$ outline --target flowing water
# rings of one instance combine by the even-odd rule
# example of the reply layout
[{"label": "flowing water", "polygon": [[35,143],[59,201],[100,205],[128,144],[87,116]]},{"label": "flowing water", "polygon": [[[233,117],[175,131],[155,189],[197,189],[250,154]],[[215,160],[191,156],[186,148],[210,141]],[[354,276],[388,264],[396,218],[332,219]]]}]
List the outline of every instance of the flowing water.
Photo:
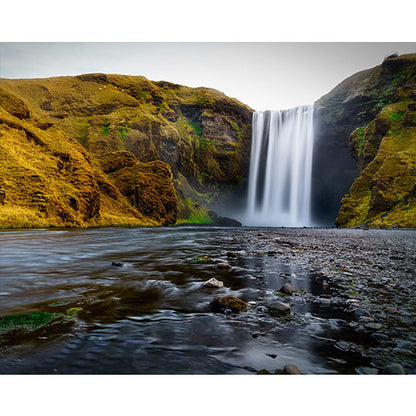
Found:
[{"label": "flowing water", "polygon": [[253,115],[253,122],[252,145],[250,163],[247,218],[245,223],[250,225],[277,226],[290,226],[295,227],[311,225],[310,214],[311,183],[313,144],[314,135],[313,130],[313,106],[301,106],[289,110],[279,111],[256,111]]},{"label": "flowing water", "polygon": [[[319,295],[323,285],[307,270],[291,266],[272,256],[258,256],[235,237],[233,229],[219,228],[180,227],[171,229],[147,229],[33,230],[0,232],[0,315],[41,311],[65,313],[69,308],[80,308],[76,325],[69,330],[28,340],[25,344],[0,349],[0,373],[71,374],[250,374],[262,369],[275,370],[287,364],[297,365],[304,373],[352,373],[355,365],[363,364],[364,358],[352,356],[347,360],[340,359],[341,352],[332,346],[343,331],[348,331],[345,314],[296,298],[292,309],[295,313],[294,320],[276,319],[254,307],[243,313],[226,315],[209,311],[209,304],[215,296],[235,295],[247,301],[259,302],[275,294],[284,283],[289,282],[296,289]],[[212,276],[224,282],[224,289],[205,289],[202,284]],[[230,259],[226,252],[247,249],[247,254]],[[231,270],[218,270],[216,264],[229,260]],[[111,262],[122,263],[121,267],[114,267]]]}]

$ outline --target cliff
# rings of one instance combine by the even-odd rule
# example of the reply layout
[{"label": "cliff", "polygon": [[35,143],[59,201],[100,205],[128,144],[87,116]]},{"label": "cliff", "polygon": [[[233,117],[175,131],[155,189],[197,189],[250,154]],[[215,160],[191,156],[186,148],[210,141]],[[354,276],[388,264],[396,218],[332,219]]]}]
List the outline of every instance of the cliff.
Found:
[{"label": "cliff", "polygon": [[356,74],[344,81],[315,103],[317,111],[317,151],[314,163],[321,167],[315,174],[317,201],[316,209],[326,204],[330,206],[331,216],[339,208],[336,224],[343,227],[367,226],[374,227],[416,227],[416,179],[415,175],[416,145],[416,54],[388,57],[381,65]]},{"label": "cliff", "polygon": [[50,226],[155,225],[172,225],[178,222],[212,222],[208,206],[228,193],[241,194],[248,169],[251,131],[251,109],[216,90],[205,88],[191,88],[166,82],[152,82],[143,77],[99,74],[87,74],[74,77],[17,80],[0,79],[0,221],[1,227]]}]

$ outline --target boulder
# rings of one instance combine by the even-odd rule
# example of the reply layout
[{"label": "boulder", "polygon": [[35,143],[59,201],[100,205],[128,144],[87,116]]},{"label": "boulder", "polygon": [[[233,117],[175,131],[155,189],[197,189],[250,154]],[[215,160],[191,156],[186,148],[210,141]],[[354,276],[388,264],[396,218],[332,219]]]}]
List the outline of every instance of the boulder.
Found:
[{"label": "boulder", "polygon": [[280,314],[290,314],[291,310],[290,306],[282,302],[276,300],[268,303],[265,306],[268,308],[269,312]]},{"label": "boulder", "polygon": [[246,310],[248,306],[246,302],[236,297],[232,296],[227,296],[220,298],[215,298],[209,305],[212,312],[219,312],[224,313],[227,309],[234,313],[238,313]]},{"label": "boulder", "polygon": [[204,283],[204,287],[211,288],[221,288],[224,286],[223,282],[218,280],[214,278],[212,278],[210,279]]},{"label": "boulder", "polygon": [[400,364],[396,363],[393,363],[389,364],[384,367],[384,371],[386,374],[399,375],[405,374],[403,367]]},{"label": "boulder", "polygon": [[293,289],[290,284],[287,283],[285,284],[281,287],[280,292],[281,292],[288,295],[292,295],[293,291]]},{"label": "boulder", "polygon": [[224,262],[221,262],[217,264],[216,267],[221,270],[227,270],[231,268],[231,266],[229,264]]}]

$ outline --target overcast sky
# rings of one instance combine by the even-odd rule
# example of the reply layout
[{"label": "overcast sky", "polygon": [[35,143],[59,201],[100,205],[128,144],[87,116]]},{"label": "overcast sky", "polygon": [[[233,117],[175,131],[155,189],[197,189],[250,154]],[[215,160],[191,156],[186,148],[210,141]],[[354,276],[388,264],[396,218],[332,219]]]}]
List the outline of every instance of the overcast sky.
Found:
[{"label": "overcast sky", "polygon": [[36,78],[97,72],[139,75],[143,75],[151,80],[165,80],[194,87],[203,86],[217,89],[257,110],[268,109],[285,109],[299,105],[310,104],[328,92],[345,78],[357,72],[380,64],[386,55],[396,51],[400,54],[416,52],[416,43],[148,43],[0,43],[0,78]]}]

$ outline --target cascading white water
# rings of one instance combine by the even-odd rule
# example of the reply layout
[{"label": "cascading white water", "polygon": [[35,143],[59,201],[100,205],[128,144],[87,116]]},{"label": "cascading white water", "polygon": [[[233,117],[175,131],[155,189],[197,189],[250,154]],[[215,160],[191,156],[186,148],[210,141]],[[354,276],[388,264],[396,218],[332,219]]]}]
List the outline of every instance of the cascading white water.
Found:
[{"label": "cascading white water", "polygon": [[289,110],[277,111],[257,111],[253,114],[252,133],[252,142],[249,177],[247,220],[247,225],[278,226],[311,226],[310,206],[313,145],[314,136],[313,127],[313,106],[301,106]]}]

